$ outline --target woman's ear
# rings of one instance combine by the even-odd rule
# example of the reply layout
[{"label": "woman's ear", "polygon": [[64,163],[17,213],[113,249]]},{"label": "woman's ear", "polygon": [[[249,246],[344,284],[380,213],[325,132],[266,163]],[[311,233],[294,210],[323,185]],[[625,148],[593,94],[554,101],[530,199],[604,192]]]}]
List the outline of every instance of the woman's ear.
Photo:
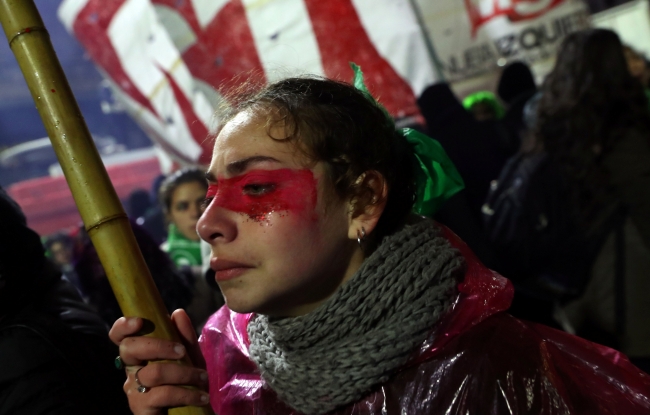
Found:
[{"label": "woman's ear", "polygon": [[388,195],[388,187],[385,179],[383,175],[377,171],[373,170],[369,170],[360,175],[355,184],[358,196],[352,199],[349,220],[349,228],[348,237],[351,239],[356,239],[361,235],[369,235],[375,228],[385,208]]}]

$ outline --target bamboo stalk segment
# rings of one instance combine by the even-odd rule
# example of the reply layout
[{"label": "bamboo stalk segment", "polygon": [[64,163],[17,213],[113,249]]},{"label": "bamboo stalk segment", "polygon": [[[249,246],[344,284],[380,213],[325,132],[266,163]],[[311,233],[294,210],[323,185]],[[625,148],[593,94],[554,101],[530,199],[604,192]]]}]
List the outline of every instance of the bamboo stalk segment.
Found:
[{"label": "bamboo stalk segment", "polygon": [[[0,22],[21,69],[59,161],[85,226],[103,265],[112,288],[124,315],[142,317],[153,323],[153,330],[148,336],[179,341],[179,336],[170,319],[137,244],[127,217],[102,162],[50,41],[48,33],[32,0],[0,0]],[[187,407],[169,410],[176,415],[195,415],[212,413],[207,407]],[[179,363],[191,365],[189,358]]]}]

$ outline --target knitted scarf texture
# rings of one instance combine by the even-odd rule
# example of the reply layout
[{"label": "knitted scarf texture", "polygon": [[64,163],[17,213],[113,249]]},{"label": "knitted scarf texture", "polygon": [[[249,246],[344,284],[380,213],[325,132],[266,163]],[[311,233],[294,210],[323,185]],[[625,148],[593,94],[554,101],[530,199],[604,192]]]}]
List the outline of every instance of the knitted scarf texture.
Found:
[{"label": "knitted scarf texture", "polygon": [[375,252],[366,259],[356,274],[319,308],[304,316],[279,319],[257,314],[249,323],[250,357],[257,365],[264,380],[284,402],[300,412],[310,415],[323,414],[360,399],[375,386],[385,382],[407,361],[412,353],[424,340],[435,324],[451,306],[457,294],[456,286],[464,266],[464,260],[458,251],[452,248],[433,221],[425,220],[413,225],[407,225],[393,235],[385,237]]}]

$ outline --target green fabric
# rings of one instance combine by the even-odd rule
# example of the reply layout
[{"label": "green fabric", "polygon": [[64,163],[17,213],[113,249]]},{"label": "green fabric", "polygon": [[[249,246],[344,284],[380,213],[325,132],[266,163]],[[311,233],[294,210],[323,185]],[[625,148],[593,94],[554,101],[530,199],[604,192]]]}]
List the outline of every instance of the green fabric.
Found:
[{"label": "green fabric", "polygon": [[[439,142],[428,136],[413,129],[405,128],[400,131],[412,147],[418,163],[415,173],[417,195],[412,211],[421,215],[430,217],[452,196],[464,188],[464,181]],[[394,125],[392,118],[385,108],[374,99],[365,85],[361,68],[353,63],[349,63],[354,73],[353,85],[384,112],[388,120]]]},{"label": "green fabric", "polygon": [[413,148],[415,156],[419,164],[419,168],[415,170],[417,194],[413,209],[415,213],[430,217],[441,207],[444,202],[464,188],[464,181],[439,142],[424,134],[412,129],[406,128],[401,131]]},{"label": "green fabric", "polygon": [[200,246],[200,242],[187,239],[178,229],[174,224],[170,224],[168,230],[168,237],[167,242],[163,243],[162,248],[170,257],[176,266],[196,266],[202,264],[202,259]]},{"label": "green fabric", "polygon": [[462,102],[463,106],[466,110],[471,111],[473,106],[477,104],[482,103],[486,104],[491,107],[495,114],[496,119],[500,119],[504,117],[505,111],[503,107],[499,102],[496,96],[492,93],[488,91],[481,91],[468,95]]}]

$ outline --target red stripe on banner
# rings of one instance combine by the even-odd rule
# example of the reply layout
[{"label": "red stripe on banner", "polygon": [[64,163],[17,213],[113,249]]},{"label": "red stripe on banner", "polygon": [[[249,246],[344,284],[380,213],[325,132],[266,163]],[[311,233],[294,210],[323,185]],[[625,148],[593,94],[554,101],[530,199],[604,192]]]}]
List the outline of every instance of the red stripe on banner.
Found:
[{"label": "red stripe on banner", "polygon": [[203,165],[209,165],[212,154],[212,150],[211,143],[208,136],[208,130],[201,120],[198,117],[194,111],[192,104],[178,85],[172,76],[162,68],[158,68],[163,72],[171,87],[177,102],[182,112],[191,134],[195,141],[200,145],[203,150],[199,158],[198,162]]},{"label": "red stripe on banner", "polygon": [[318,42],[324,70],[327,77],[339,79],[350,82],[354,76],[348,62],[354,62],[362,68],[368,87],[373,94],[386,108],[393,115],[397,117],[412,116],[420,113],[412,90],[408,84],[377,51],[362,25],[356,10],[350,0],[304,0],[311,18],[313,30]]},{"label": "red stripe on banner", "polygon": [[217,14],[213,20],[203,31],[197,32],[197,42],[183,53],[183,57],[186,64],[193,75],[211,85],[221,93],[226,95],[243,82],[248,81],[254,81],[256,86],[260,86],[266,83],[263,67],[259,58],[252,33],[250,29],[244,8],[240,0],[233,0],[224,6]]},{"label": "red stripe on banner", "polygon": [[108,28],[115,14],[126,0],[89,0],[87,4],[78,15],[73,25],[73,30],[77,38],[84,46],[94,62],[102,68],[125,93],[156,116],[160,118],[148,99],[137,87],[125,71],[108,35]]}]

